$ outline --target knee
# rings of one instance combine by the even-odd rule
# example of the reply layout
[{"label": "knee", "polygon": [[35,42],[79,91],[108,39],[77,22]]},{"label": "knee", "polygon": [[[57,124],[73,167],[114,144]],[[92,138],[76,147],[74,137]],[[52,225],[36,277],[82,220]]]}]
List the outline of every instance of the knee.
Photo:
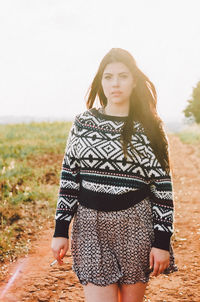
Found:
[{"label": "knee", "polygon": [[140,282],[138,282],[134,284],[121,284],[119,288],[119,302],[143,302],[146,286],[147,286],[147,281],[146,283]]},{"label": "knee", "polygon": [[118,291],[118,287],[117,283],[112,284],[105,286],[100,286],[89,282],[87,285],[83,285],[84,293],[86,301],[87,302],[101,302],[105,300],[106,301],[116,302],[117,300]]}]

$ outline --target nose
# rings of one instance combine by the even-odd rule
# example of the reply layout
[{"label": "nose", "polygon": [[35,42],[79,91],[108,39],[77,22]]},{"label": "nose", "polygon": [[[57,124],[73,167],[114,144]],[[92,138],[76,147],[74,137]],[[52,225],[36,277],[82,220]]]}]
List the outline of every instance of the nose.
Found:
[{"label": "nose", "polygon": [[113,77],[113,83],[112,81],[113,86],[119,86],[119,81],[118,77]]}]

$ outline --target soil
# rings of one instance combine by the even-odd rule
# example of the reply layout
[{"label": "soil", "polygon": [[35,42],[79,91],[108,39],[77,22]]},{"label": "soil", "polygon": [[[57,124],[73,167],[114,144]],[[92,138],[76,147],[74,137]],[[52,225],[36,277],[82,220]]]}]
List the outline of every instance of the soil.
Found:
[{"label": "soil", "polygon": [[[179,271],[173,273],[169,275],[162,275],[151,277],[146,290],[144,301],[149,302],[173,302],[177,301],[200,302],[200,259],[199,255],[200,249],[200,179],[200,150],[199,146],[183,144],[178,137],[172,134],[168,134],[170,146],[170,155],[172,166],[173,183],[174,193],[174,224],[173,247],[176,261]],[[32,242],[31,249],[26,257],[20,258],[13,263],[6,263],[1,267],[2,271],[6,267],[7,273],[5,278],[0,283],[0,301],[10,302],[33,301],[74,301],[81,302],[85,301],[83,289],[76,275],[72,270],[72,261],[70,247],[64,259],[64,263],[61,267],[57,264],[51,267],[50,264],[54,259],[50,246],[53,233],[52,221],[43,226],[43,230],[38,233],[38,238]],[[71,222],[70,229],[70,234],[72,224]]]}]

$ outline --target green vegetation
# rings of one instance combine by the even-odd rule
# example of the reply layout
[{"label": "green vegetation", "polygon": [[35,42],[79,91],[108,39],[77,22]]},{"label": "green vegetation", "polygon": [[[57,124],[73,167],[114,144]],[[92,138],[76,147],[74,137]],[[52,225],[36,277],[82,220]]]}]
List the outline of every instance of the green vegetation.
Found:
[{"label": "green vegetation", "polygon": [[62,159],[63,159],[66,141],[71,126],[71,122],[45,122],[39,123],[34,122],[27,124],[18,124],[0,125],[0,226],[0,263],[7,259],[14,259],[22,250],[26,251],[30,236],[38,233],[38,225],[42,225],[47,221],[54,223],[53,217],[55,212]]},{"label": "green vegetation", "polygon": [[187,107],[183,110],[183,112],[186,118],[197,123],[198,124],[200,124],[200,81],[199,81],[196,86],[197,87],[193,87],[193,91],[191,97],[188,101]]},{"label": "green vegetation", "polygon": [[183,143],[185,143],[197,145],[200,143],[200,125],[195,123],[192,124],[185,127],[181,132],[173,133],[175,134],[180,138]]}]

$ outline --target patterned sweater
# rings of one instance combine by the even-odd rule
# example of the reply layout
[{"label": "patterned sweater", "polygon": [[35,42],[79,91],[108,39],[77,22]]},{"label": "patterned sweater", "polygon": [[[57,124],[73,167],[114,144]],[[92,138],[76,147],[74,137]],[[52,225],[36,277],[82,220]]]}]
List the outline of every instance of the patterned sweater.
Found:
[{"label": "patterned sweater", "polygon": [[76,115],[69,133],[65,150],[60,177],[60,183],[55,218],[55,229],[53,237],[62,237],[69,238],[69,226],[79,204],[81,204],[89,208],[106,211],[125,209],[148,196],[151,203],[152,213],[152,217],[155,240],[152,246],[169,251],[170,239],[173,233],[173,218],[174,214],[173,197],[173,188],[172,184],[171,173],[166,174],[156,158],[150,143],[140,122],[134,120],[134,126],[136,131],[132,136],[131,141],[134,147],[133,152],[128,144],[127,150],[129,155],[127,159],[124,158],[120,137],[121,130],[127,116],[112,116],[101,113],[97,108],[94,107]]}]

